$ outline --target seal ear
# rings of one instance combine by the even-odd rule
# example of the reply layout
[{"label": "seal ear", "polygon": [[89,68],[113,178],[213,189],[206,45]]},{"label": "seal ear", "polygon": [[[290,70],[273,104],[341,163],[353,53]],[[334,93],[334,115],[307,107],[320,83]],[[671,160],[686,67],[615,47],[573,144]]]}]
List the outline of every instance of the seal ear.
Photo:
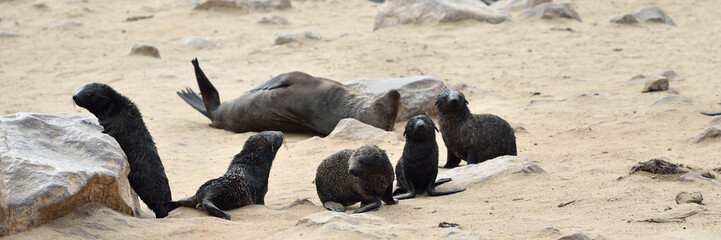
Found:
[{"label": "seal ear", "polygon": [[468,101],[464,99],[464,104],[467,105],[468,105],[469,102]]}]

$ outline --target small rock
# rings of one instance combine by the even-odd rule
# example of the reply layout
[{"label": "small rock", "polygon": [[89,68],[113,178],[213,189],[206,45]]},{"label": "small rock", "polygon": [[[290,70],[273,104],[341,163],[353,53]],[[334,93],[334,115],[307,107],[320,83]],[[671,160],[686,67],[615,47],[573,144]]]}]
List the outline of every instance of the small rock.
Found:
[{"label": "small rock", "polygon": [[283,45],[296,42],[296,43],[300,43],[299,42],[296,37],[292,34],[282,34],[277,36],[274,42],[274,45]]},{"label": "small rock", "polygon": [[562,236],[556,239],[559,240],[592,240],[588,237],[582,232],[578,230],[574,230],[571,235]]},{"label": "small rock", "polygon": [[715,116],[710,119],[709,122],[711,124],[716,124],[721,123],[721,115],[717,116]]},{"label": "small rock", "polygon": [[680,81],[684,80],[684,78],[677,74],[674,70],[669,69],[665,69],[667,70],[663,70],[660,74],[659,72],[659,76],[662,76],[672,81]]},{"label": "small rock", "polygon": [[213,42],[201,37],[194,36],[185,39],[183,44],[185,45],[183,46],[192,46],[198,49],[202,49],[205,48],[207,49],[216,47],[216,44]]},{"label": "small rock", "polygon": [[454,223],[444,222],[446,221],[439,223],[438,227],[443,228],[448,228],[455,227],[460,228],[460,225],[456,223]]},{"label": "small rock", "polygon": [[648,81],[644,87],[642,91],[642,93],[657,91],[663,91],[668,90],[669,86],[669,81],[665,77],[661,77],[653,81]]},{"label": "small rock", "polygon": [[339,121],[339,122],[334,129],[326,138],[329,139],[339,139],[359,141],[365,141],[370,139],[377,138],[384,136],[388,134],[394,135],[400,142],[405,140],[400,134],[393,132],[388,132],[382,129],[378,128],[372,126],[359,121],[353,118],[347,118]]},{"label": "small rock", "polygon": [[641,74],[637,74],[639,75],[636,75],[627,80],[628,85],[634,85],[638,83],[643,83],[647,81],[645,76]]},{"label": "small rock", "polygon": [[82,22],[76,21],[67,21],[53,26],[50,28],[66,30],[73,28],[80,27],[84,25]]},{"label": "small rock", "polygon": [[147,15],[143,16],[139,16],[127,17],[125,21],[128,22],[136,21],[140,20],[149,19],[154,17],[154,15]]},{"label": "small rock", "polygon": [[522,14],[529,18],[537,17],[543,19],[563,18],[574,19],[580,22],[582,22],[581,18],[574,8],[567,2],[551,2],[538,5],[526,10],[521,13]]},{"label": "small rock", "polygon": [[631,14],[622,14],[611,18],[612,19],[607,20],[607,22],[609,22],[621,24],[636,24],[640,22]]},{"label": "small rock", "polygon": [[478,0],[387,0],[379,9],[376,16],[374,26],[374,31],[380,28],[391,26],[398,24],[413,24],[422,25],[432,23],[452,22],[470,19],[497,24],[511,19],[510,14],[504,10],[490,7]]},{"label": "small rock", "polygon": [[676,174],[685,173],[689,171],[681,167],[677,164],[672,163],[668,161],[664,158],[659,158],[657,159],[652,159],[648,161],[644,162],[640,162],[631,167],[631,173],[639,172],[640,171],[648,172],[652,174]]},{"label": "small rock", "polygon": [[49,8],[46,4],[42,3],[38,3],[31,5],[36,9],[41,11],[45,11],[49,10]]},{"label": "small rock", "polygon": [[154,46],[147,44],[135,44],[131,49],[129,54],[127,55],[132,56],[147,56],[149,57],[160,58],[159,50]]},{"label": "small rock", "polygon": [[319,40],[321,38],[316,34],[315,33],[308,31],[304,31],[303,36],[307,39],[315,40]]},{"label": "small rock", "polygon": [[20,35],[16,32],[8,31],[0,31],[0,38],[6,38],[17,37]]},{"label": "small rock", "polygon": [[443,191],[460,188],[465,188],[474,184],[479,184],[502,175],[510,175],[519,173],[530,174],[543,174],[545,172],[537,163],[530,161],[523,157],[519,156],[502,156],[479,163],[457,167],[438,174],[437,178],[450,178],[453,180],[438,186],[437,189]]},{"label": "small rock", "polygon": [[672,26],[677,26],[673,21],[660,7],[656,6],[651,6],[649,7],[645,7],[638,10],[632,13],[632,14],[638,21],[643,22],[647,22],[660,23]]},{"label": "small rock", "polygon": [[687,192],[681,192],[676,196],[675,200],[677,204],[690,203],[702,204],[703,198],[702,194],[698,192],[689,193]]},{"label": "small rock", "polygon": [[467,231],[459,230],[461,229],[454,227],[452,227],[448,229],[444,235],[445,238],[449,240],[479,240],[484,239],[479,233]]},{"label": "small rock", "polygon": [[668,94],[670,95],[666,95],[655,101],[652,105],[671,104],[691,104],[692,101],[690,99],[676,95],[674,95]]},{"label": "small rock", "polygon": [[289,23],[286,18],[283,17],[278,15],[272,15],[268,16],[264,16],[260,18],[256,21],[256,23],[263,24],[273,24],[288,25]]},{"label": "small rock", "polygon": [[513,124],[512,127],[514,133],[528,133],[527,129],[521,124]]},{"label": "small rock", "polygon": [[721,125],[716,125],[709,127],[699,134],[694,141],[694,143],[698,143],[702,141],[704,141],[708,139],[717,138],[721,137]]},{"label": "small rock", "polygon": [[501,0],[503,1],[498,1],[490,5],[492,7],[500,9],[503,9],[507,11],[518,11],[526,9],[545,3],[552,2],[552,0]]}]

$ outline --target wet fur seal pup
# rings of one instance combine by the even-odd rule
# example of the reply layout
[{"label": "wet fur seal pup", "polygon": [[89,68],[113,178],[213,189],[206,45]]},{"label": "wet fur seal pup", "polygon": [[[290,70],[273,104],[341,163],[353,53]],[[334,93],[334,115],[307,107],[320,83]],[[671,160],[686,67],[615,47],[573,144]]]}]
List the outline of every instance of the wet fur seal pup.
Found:
[{"label": "wet fur seal pup", "polygon": [[265,131],[249,137],[242,149],[233,159],[226,173],[222,176],[208,181],[202,185],[192,197],[175,202],[170,202],[166,205],[169,211],[181,206],[204,209],[209,215],[233,221],[232,217],[223,210],[234,209],[253,204],[264,204],[264,198],[267,192],[269,173],[276,154],[283,142],[283,134],[278,131]]},{"label": "wet fur seal pup", "polygon": [[406,140],[402,155],[398,161],[395,168],[396,180],[396,186],[393,191],[393,195],[405,193],[394,198],[398,200],[412,198],[417,194],[427,192],[429,196],[438,196],[452,194],[466,190],[465,188],[446,191],[437,191],[434,186],[450,181],[450,178],[436,179],[438,172],[438,147],[435,136],[435,131],[438,131],[433,121],[427,115],[417,115],[409,120],[405,127],[404,135]]},{"label": "wet fur seal pup", "polygon": [[489,114],[472,114],[467,106],[468,103],[463,94],[456,90],[446,90],[438,95],[436,106],[438,109],[440,131],[446,147],[447,147],[447,161],[444,168],[452,168],[458,166],[461,160],[466,160],[468,164],[474,164],[503,155],[516,155],[517,151],[515,137],[513,130],[509,124],[503,119],[495,115]]},{"label": "wet fur seal pup", "polygon": [[193,63],[197,80],[202,98],[189,88],[184,91],[176,92],[181,98],[212,121],[210,126],[235,132],[261,131],[272,130],[294,132],[312,132],[328,135],[335,127],[340,120],[346,118],[353,118],[370,125],[390,131],[393,127],[401,104],[399,91],[391,90],[375,99],[355,91],[336,81],[312,76],[302,72],[291,72],[282,74],[268,80],[252,88],[238,98],[220,103],[218,92],[210,82],[199,66],[197,59],[193,59]]},{"label": "wet fur seal pup", "polygon": [[381,206],[381,200],[389,205],[397,203],[392,194],[394,176],[392,166],[384,150],[380,149],[375,145],[365,145],[355,150],[345,149],[333,154],[321,162],[317,170],[315,181],[317,193],[324,207],[329,210],[339,212],[345,212],[345,207],[361,201],[361,206],[353,213],[360,213],[377,209]]},{"label": "wet fur seal pup", "polygon": [[130,171],[128,178],[130,185],[140,198],[155,214],[157,219],[167,216],[168,210],[164,208],[165,203],[171,200],[171,193],[164,168],[151,135],[148,130],[136,105],[128,98],[122,95],[106,84],[98,83],[92,83],[81,87],[73,97],[74,102],[79,106],[85,108],[97,117],[100,124],[104,128],[103,132],[115,138],[126,155],[130,166]]}]

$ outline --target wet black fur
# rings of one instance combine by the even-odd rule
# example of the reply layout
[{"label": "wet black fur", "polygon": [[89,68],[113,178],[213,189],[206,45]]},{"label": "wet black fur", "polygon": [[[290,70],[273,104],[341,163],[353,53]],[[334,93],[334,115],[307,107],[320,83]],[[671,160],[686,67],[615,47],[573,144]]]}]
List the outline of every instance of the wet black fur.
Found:
[{"label": "wet black fur", "polygon": [[406,125],[404,133],[406,141],[401,158],[399,159],[395,169],[397,184],[392,194],[406,193],[395,198],[399,200],[402,199],[413,198],[417,194],[428,192],[428,196],[440,196],[464,191],[466,189],[458,189],[447,191],[439,191],[434,189],[436,185],[451,181],[451,179],[447,178],[436,180],[438,172],[438,146],[436,142],[435,133],[438,130],[432,120],[427,115],[419,115],[410,119]]},{"label": "wet black fur", "polygon": [[253,204],[264,204],[264,198],[267,192],[269,172],[276,154],[283,142],[283,133],[276,131],[265,131],[249,137],[242,150],[233,159],[225,175],[208,181],[201,186],[193,197],[175,202],[170,202],[166,205],[169,211],[181,206],[203,209],[210,215],[230,220],[234,220],[225,210],[234,209]]},{"label": "wet black fur", "polygon": [[460,92],[455,90],[446,90],[438,95],[436,106],[438,110],[440,131],[445,144],[448,150],[445,168],[452,168],[458,166],[461,160],[466,160],[468,164],[474,164],[503,155],[516,155],[517,151],[515,138],[512,127],[503,119],[495,115],[489,114],[472,114],[467,106],[467,102],[464,95]]},{"label": "wet black fur", "polygon": [[84,86],[72,98],[78,106],[85,108],[95,115],[105,130],[102,132],[114,137],[127,156],[130,167],[128,178],[130,185],[138,195],[142,201],[146,203],[150,209],[154,211],[157,218],[164,218],[168,213],[163,204],[171,200],[171,193],[165,171],[154,142],[147,128],[137,107],[131,100],[117,92],[109,86],[101,83],[92,83]]},{"label": "wet black fur", "polygon": [[392,192],[394,175],[392,166],[385,152],[381,149],[374,145],[365,145],[355,150],[345,149],[333,154],[324,160],[318,167],[315,180],[316,189],[319,197],[325,208],[338,212],[344,212],[346,207],[361,201],[361,206],[353,213],[360,213],[377,209],[381,206],[381,200],[387,204],[396,204],[397,200],[393,199]]}]

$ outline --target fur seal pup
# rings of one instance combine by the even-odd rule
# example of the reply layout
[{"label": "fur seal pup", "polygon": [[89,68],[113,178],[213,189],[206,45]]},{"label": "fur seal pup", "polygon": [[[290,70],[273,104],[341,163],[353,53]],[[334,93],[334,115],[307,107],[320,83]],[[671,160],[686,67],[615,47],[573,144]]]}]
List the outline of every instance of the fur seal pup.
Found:
[{"label": "fur seal pup", "polygon": [[395,197],[396,200],[411,198],[420,193],[427,192],[429,196],[438,196],[456,193],[466,190],[465,188],[446,191],[437,191],[434,186],[450,181],[450,178],[436,179],[438,172],[438,147],[435,136],[435,131],[438,131],[433,121],[427,115],[417,115],[409,120],[405,127],[404,135],[406,140],[401,158],[398,161],[395,169],[396,179],[396,186],[393,191],[393,195],[404,193],[406,194]]},{"label": "fur seal pup", "polygon": [[233,218],[223,210],[234,209],[253,204],[264,204],[264,198],[267,192],[269,172],[276,154],[283,142],[283,134],[278,131],[265,131],[250,137],[245,143],[242,150],[233,158],[227,171],[223,176],[208,181],[202,185],[192,197],[175,202],[166,203],[169,211],[181,206],[204,209],[209,215],[233,221]]},{"label": "fur seal pup", "polygon": [[447,147],[447,161],[444,168],[452,168],[458,166],[461,160],[466,160],[468,164],[474,164],[503,155],[516,155],[517,151],[515,138],[512,127],[503,119],[495,115],[489,114],[472,114],[467,106],[468,103],[463,94],[456,90],[446,90],[438,95],[436,106],[438,110],[440,131],[446,147]]},{"label": "fur seal pup", "polygon": [[338,212],[345,212],[345,207],[361,201],[361,206],[353,213],[360,213],[377,209],[381,206],[381,200],[387,204],[396,204],[397,202],[392,195],[393,182],[394,178],[392,166],[384,150],[380,149],[375,145],[365,145],[355,150],[345,149],[333,154],[321,162],[317,170],[315,181],[316,189],[320,199],[326,209]]},{"label": "fur seal pup", "polygon": [[240,133],[245,132],[271,130],[295,132],[315,132],[326,136],[332,131],[340,120],[344,118],[353,118],[370,125],[390,131],[393,127],[401,104],[399,91],[391,90],[375,99],[355,91],[338,82],[323,78],[315,77],[302,72],[291,72],[282,74],[268,80],[250,89],[243,95],[232,100],[220,103],[218,92],[210,82],[199,66],[197,59],[193,59],[193,64],[202,99],[189,88],[184,91],[176,92],[181,98],[212,121],[210,126]]},{"label": "fur seal pup", "polygon": [[103,132],[115,138],[126,155],[130,166],[130,171],[128,178],[130,185],[140,198],[155,214],[157,219],[167,216],[168,210],[164,208],[165,203],[171,200],[171,193],[164,168],[151,135],[148,130],[136,105],[128,98],[122,95],[106,84],[98,83],[90,83],[80,88],[73,98],[74,102],[79,106],[85,108],[97,117],[100,124],[104,128]]}]

